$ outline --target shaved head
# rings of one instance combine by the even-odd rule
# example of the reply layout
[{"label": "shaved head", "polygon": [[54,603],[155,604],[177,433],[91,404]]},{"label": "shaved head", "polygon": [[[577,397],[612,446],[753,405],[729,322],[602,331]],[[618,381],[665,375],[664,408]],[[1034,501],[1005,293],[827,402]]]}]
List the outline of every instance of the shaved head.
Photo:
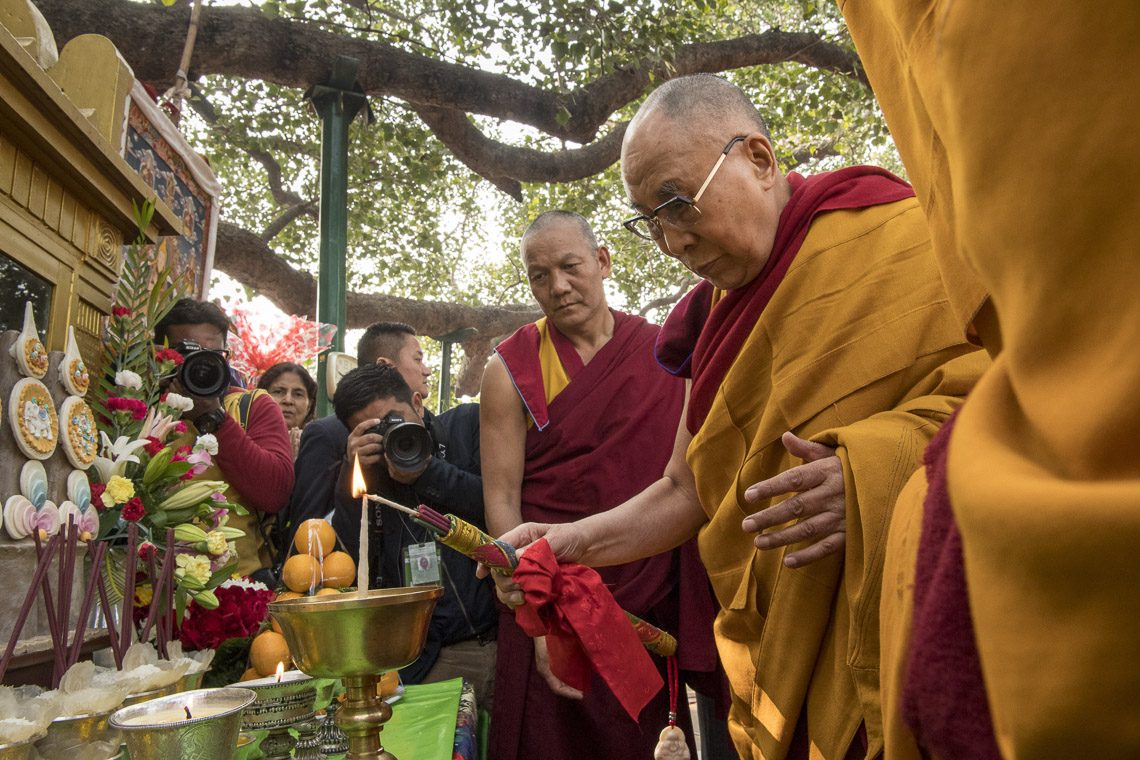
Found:
[{"label": "shaved head", "polygon": [[770,139],[768,128],[762,115],[744,92],[737,86],[720,77],[710,74],[697,74],[673,79],[663,84],[648,96],[639,109],[630,126],[630,131],[636,131],[636,126],[651,114],[662,116],[673,122],[700,127],[710,127],[720,130],[727,125],[738,131],[758,131]]},{"label": "shaved head", "polygon": [[523,234],[520,243],[520,249],[525,255],[526,245],[533,237],[557,225],[568,224],[575,226],[586,245],[592,250],[598,248],[598,242],[595,234],[589,222],[581,215],[571,211],[557,209],[548,211],[541,214],[532,221]]}]

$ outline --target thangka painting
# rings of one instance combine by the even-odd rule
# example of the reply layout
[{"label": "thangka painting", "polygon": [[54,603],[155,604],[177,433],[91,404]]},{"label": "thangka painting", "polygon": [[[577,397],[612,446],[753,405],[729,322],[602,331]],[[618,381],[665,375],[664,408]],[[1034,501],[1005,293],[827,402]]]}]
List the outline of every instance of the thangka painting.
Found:
[{"label": "thangka painting", "polygon": [[191,285],[193,298],[203,299],[207,295],[212,266],[218,213],[216,203],[220,187],[205,161],[191,148],[177,128],[137,81],[132,92],[124,141],[124,157],[156,195],[182,220],[183,235],[163,237],[154,250],[155,272],[162,272],[175,281],[182,279]]}]

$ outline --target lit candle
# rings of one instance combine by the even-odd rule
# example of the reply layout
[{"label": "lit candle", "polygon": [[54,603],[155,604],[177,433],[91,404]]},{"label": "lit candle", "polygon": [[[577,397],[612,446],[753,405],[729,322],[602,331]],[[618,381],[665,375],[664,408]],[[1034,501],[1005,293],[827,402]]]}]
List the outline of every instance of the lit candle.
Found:
[{"label": "lit candle", "polygon": [[[122,725],[138,726],[151,725],[157,725],[184,722],[192,718],[188,716],[189,709],[184,706],[180,708],[172,708],[139,715],[122,721]],[[200,705],[195,708],[192,717],[194,719],[212,717],[233,709],[225,706],[215,707]]]},{"label": "lit candle", "polygon": [[357,570],[357,590],[362,591],[368,590],[369,578],[368,540],[369,536],[368,505],[367,487],[363,477],[358,454],[354,461],[352,484],[352,496],[361,498],[361,516]]},{"label": "lit candle", "polygon": [[285,668],[283,662],[279,661],[278,665],[276,669],[276,683],[280,684],[282,680]]}]

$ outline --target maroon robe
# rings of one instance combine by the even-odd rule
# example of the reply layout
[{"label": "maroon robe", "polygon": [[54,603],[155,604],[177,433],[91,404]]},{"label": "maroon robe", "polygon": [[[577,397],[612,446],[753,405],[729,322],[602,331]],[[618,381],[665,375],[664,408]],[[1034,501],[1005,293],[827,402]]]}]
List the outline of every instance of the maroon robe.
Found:
[{"label": "maroon robe", "polygon": [[[659,369],[652,351],[658,328],[641,318],[614,311],[614,337],[584,366],[566,338],[549,326],[570,383],[548,406],[534,389],[542,384],[538,358],[539,336],[535,325],[525,325],[496,349],[530,410],[544,415],[535,407],[544,407],[548,419],[528,430],[521,504],[523,521],[564,523],[617,506],[661,478],[670,457],[683,402],[684,383]],[[506,610],[500,616],[495,693],[489,754],[495,760],[577,760],[582,757],[649,759],[668,717],[668,690],[663,688],[642,712],[638,724],[631,720],[598,676],[581,702],[556,696],[535,669],[532,640],[516,625],[513,614]],[[628,564],[598,569],[620,606],[676,635],[683,680],[716,697],[724,688],[711,631],[716,608],[693,540],[677,549]],[[688,708],[682,697],[678,716],[696,758]],[[665,660],[654,658],[665,679]]]}]

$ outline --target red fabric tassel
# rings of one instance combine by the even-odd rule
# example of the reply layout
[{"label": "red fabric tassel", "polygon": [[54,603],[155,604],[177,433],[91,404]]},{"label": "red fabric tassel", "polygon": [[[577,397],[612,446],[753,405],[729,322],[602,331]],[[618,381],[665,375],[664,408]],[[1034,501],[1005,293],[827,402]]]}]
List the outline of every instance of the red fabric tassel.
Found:
[{"label": "red fabric tassel", "polygon": [[531,637],[546,636],[552,673],[565,683],[584,692],[588,690],[592,669],[604,680],[631,718],[636,721],[641,711],[665,684],[630,623],[595,570],[578,564],[559,565],[545,538],[526,549],[512,577],[523,589],[527,604],[515,610],[516,622]]}]

